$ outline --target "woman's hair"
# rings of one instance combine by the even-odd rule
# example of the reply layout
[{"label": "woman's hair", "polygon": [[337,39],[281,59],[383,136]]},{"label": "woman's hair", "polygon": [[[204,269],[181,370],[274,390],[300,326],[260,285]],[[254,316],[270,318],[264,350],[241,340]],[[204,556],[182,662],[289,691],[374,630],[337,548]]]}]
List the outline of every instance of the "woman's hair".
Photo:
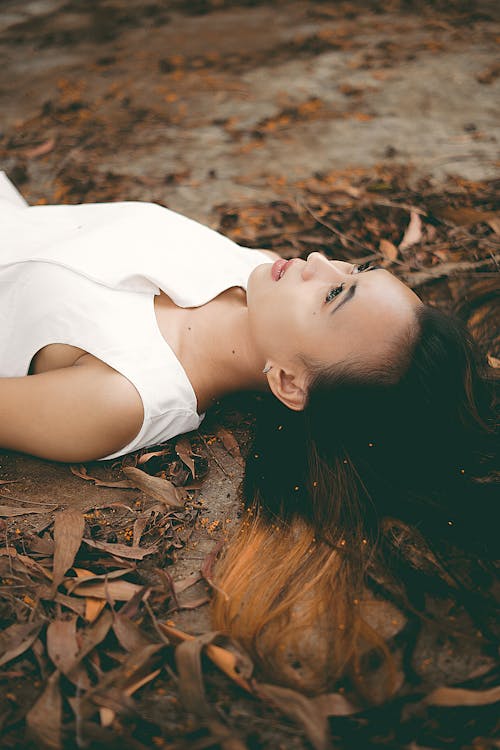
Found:
[{"label": "woman's hair", "polygon": [[363,682],[363,667],[376,651],[385,665],[386,695],[391,692],[392,662],[385,642],[374,626],[372,589],[385,591],[399,606],[425,616],[424,591],[444,595],[455,594],[487,632],[489,597],[474,593],[474,585],[450,564],[454,554],[470,553],[479,561],[475,567],[486,583],[497,543],[497,530],[492,522],[498,497],[498,442],[494,370],[483,365],[473,341],[460,320],[424,304],[417,309],[415,328],[394,344],[384,366],[376,370],[351,363],[333,367],[311,362],[307,405],[302,412],[293,412],[271,397],[262,396],[254,443],[247,458],[243,490],[246,506],[238,533],[230,540],[216,568],[213,619],[216,627],[229,632],[248,649],[261,671],[274,680],[313,693],[330,689],[345,677],[368,699],[376,700]]}]

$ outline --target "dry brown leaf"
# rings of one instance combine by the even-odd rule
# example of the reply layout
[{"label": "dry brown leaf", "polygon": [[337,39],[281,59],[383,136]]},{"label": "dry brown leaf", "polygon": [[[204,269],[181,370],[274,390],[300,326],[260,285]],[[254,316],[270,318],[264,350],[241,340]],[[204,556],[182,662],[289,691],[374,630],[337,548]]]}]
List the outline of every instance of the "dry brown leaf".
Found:
[{"label": "dry brown leaf", "polygon": [[77,467],[73,465],[69,467],[72,474],[87,481],[92,481],[97,486],[122,489],[136,489],[131,483],[126,480],[108,481],[103,481],[89,475],[88,474],[86,467],[82,466]]},{"label": "dry brown leaf", "polygon": [[0,549],[0,556],[8,556],[21,563],[33,573],[39,574],[52,581],[52,573],[30,557],[17,552],[13,547]]},{"label": "dry brown leaf", "polygon": [[54,148],[55,142],[55,138],[50,138],[45,141],[37,146],[25,150],[24,155],[28,158],[34,158],[48,154]]},{"label": "dry brown leaf", "polygon": [[424,702],[430,705],[434,705],[454,707],[459,706],[479,706],[492,704],[500,701],[500,685],[486,690],[469,690],[460,688],[440,687],[432,692],[424,698]]},{"label": "dry brown leaf", "polygon": [[149,674],[134,682],[124,689],[124,694],[130,697],[134,693],[141,687],[151,681],[161,672],[161,668],[155,670]]},{"label": "dry brown leaf", "polygon": [[224,543],[221,539],[205,557],[200,568],[200,572],[205,581],[222,596],[227,600],[227,594],[214,583],[213,576],[213,571],[216,559]]},{"label": "dry brown leaf", "polygon": [[26,651],[33,644],[41,629],[43,623],[16,623],[0,632],[0,666],[2,666]]},{"label": "dry brown leaf", "polygon": [[140,515],[135,521],[133,525],[133,534],[132,547],[139,547],[142,535],[147,525],[151,519],[151,510],[148,510],[147,512]]},{"label": "dry brown leaf", "polygon": [[115,634],[122,647],[127,651],[131,652],[151,644],[150,640],[143,632],[136,623],[135,623],[128,617],[119,613],[114,613],[113,629]]},{"label": "dry brown leaf", "polygon": [[99,710],[99,714],[101,723],[101,726],[106,727],[111,726],[116,716],[115,711],[109,708],[105,707],[101,707]]},{"label": "dry brown leaf", "polygon": [[134,547],[121,543],[109,543],[85,538],[83,541],[89,546],[102,550],[118,557],[129,559],[140,560],[149,555],[156,553],[158,549],[157,545],[152,545],[148,548]]},{"label": "dry brown leaf", "polygon": [[98,618],[102,611],[105,607],[107,603],[105,599],[99,599],[92,597],[86,596],[84,604],[85,604],[83,617],[87,622],[92,623]]},{"label": "dry brown leaf", "polygon": [[144,589],[144,587],[127,581],[110,581],[103,583],[95,583],[91,584],[83,583],[74,589],[73,594],[80,597],[90,597],[96,599],[102,599],[106,601],[110,599],[117,601],[127,601],[136,593]]},{"label": "dry brown leaf", "polygon": [[191,472],[193,479],[195,478],[195,465],[194,461],[192,457],[192,450],[190,441],[186,438],[181,438],[176,442],[175,446],[175,450],[177,454],[188,468]]},{"label": "dry brown leaf", "polygon": [[8,506],[2,505],[0,508],[0,517],[13,517],[25,515],[30,514],[42,514],[47,512],[51,512],[57,508],[57,505],[50,506],[28,507],[21,508],[21,507]]},{"label": "dry brown leaf", "polygon": [[185,578],[173,582],[174,584],[175,593],[178,594],[182,592],[196,583],[202,579],[201,572],[196,572]]},{"label": "dry brown leaf", "polygon": [[[237,672],[235,667],[239,664],[237,657],[232,653],[227,650],[209,642],[205,647],[205,651],[207,655],[215,665],[241,687],[248,692],[252,692],[249,682]],[[184,632],[163,623],[157,623],[160,630],[166,634],[170,640],[176,643],[181,643],[195,640],[195,636]]]},{"label": "dry brown leaf", "polygon": [[30,536],[25,538],[25,544],[30,552],[34,552],[40,554],[44,556],[53,556],[54,550],[54,544],[53,539],[46,536],[42,537],[34,536]]},{"label": "dry brown leaf", "polygon": [[54,544],[53,577],[52,591],[55,592],[62,581],[67,570],[73,565],[75,557],[80,547],[82,541],[85,523],[83,515],[80,511],[71,509],[57,513],[55,518],[54,529]]},{"label": "dry brown leaf", "polygon": [[35,741],[37,747],[52,750],[59,750],[62,746],[61,728],[62,714],[62,699],[59,687],[59,671],[55,670],[49,678],[41,695],[26,715],[26,720],[29,733]]},{"label": "dry brown leaf", "polygon": [[500,76],[500,63],[495,63],[480,72],[476,74],[476,79],[479,83],[484,84],[490,84],[494,82],[496,78]]},{"label": "dry brown leaf", "polygon": [[210,597],[205,595],[196,599],[183,603],[178,602],[173,611],[188,610],[196,609],[201,606],[210,602]]},{"label": "dry brown leaf", "polygon": [[182,500],[187,494],[175,486],[169,480],[151,476],[139,469],[132,467],[124,467],[122,470],[131,485],[142,491],[146,494],[158,500],[171,507],[178,508],[183,508]]},{"label": "dry brown leaf", "polygon": [[491,367],[496,368],[500,368],[500,359],[488,353],[487,356],[488,363]]},{"label": "dry brown leaf", "polygon": [[431,208],[433,215],[440,219],[457,226],[471,226],[480,223],[487,223],[498,221],[498,214],[492,211],[486,211],[466,206],[456,207],[446,205]]},{"label": "dry brown leaf", "polygon": [[137,463],[140,465],[144,464],[152,458],[166,455],[171,452],[169,448],[158,451],[150,452],[146,453],[139,457]]},{"label": "dry brown leaf", "polygon": [[66,619],[61,619],[53,621],[48,625],[47,632],[47,652],[55,667],[81,688],[88,689],[91,684],[87,672],[83,667],[77,669],[79,660],[78,655],[80,648],[78,641],[76,625],[77,621],[77,616]]},{"label": "dry brown leaf", "polygon": [[487,220],[487,222],[490,227],[495,233],[496,234],[500,235],[500,217],[495,217]]},{"label": "dry brown leaf", "polygon": [[71,581],[72,580],[66,580],[65,585],[68,593],[72,593],[75,588],[83,583],[87,583],[100,581],[104,582],[107,580],[113,580],[117,578],[120,578],[126,575],[130,572],[129,568],[124,568],[111,571],[105,574],[95,574],[91,571],[73,566],[73,570],[75,571],[77,577]]},{"label": "dry brown leaf", "polygon": [[382,238],[379,244],[379,250],[383,255],[387,259],[392,262],[397,259],[398,255],[398,250],[393,243],[386,239]]},{"label": "dry brown leaf", "polygon": [[256,687],[256,692],[258,696],[278,708],[282,713],[291,718],[303,727],[312,746],[317,750],[327,750],[330,746],[328,735],[328,726],[327,719],[320,706],[316,705],[313,700],[294,690],[276,685],[259,683]]},{"label": "dry brown leaf", "polygon": [[[74,612],[81,617],[85,617],[85,601],[57,592],[54,598],[53,596],[54,601],[60,604]],[[47,591],[47,598],[52,598],[49,591]],[[41,598],[45,598],[42,595]]]},{"label": "dry brown leaf", "polygon": [[226,450],[238,463],[243,464],[243,459],[242,459],[239,446],[233,434],[224,427],[221,426],[217,428],[216,434],[223,444],[223,445]]},{"label": "dry brown leaf", "polygon": [[406,229],[402,240],[399,246],[399,250],[405,250],[421,241],[422,237],[422,222],[418,213],[414,211],[410,211],[410,221]]},{"label": "dry brown leaf", "polygon": [[224,750],[246,750],[246,746],[236,737],[226,725],[221,722],[213,707],[208,701],[204,690],[203,675],[201,664],[201,656],[203,648],[212,645],[211,641],[216,637],[217,633],[207,633],[197,637],[183,640],[176,649],[175,657],[179,679],[179,691],[182,702],[186,709],[200,718],[208,728],[213,738]]},{"label": "dry brown leaf", "polygon": [[98,645],[103,641],[111,628],[113,619],[111,611],[107,608],[97,620],[86,628],[78,632],[78,636],[81,646],[73,664],[68,666],[68,676],[73,675],[73,670],[77,668],[81,661]]},{"label": "dry brown leaf", "polygon": [[430,280],[434,280],[445,277],[451,277],[458,273],[476,271],[489,265],[496,264],[500,261],[500,253],[491,253],[490,257],[486,257],[476,261],[468,261],[444,262],[421,271],[411,272],[403,272],[402,275],[406,283],[413,288],[415,288]]},{"label": "dry brown leaf", "polygon": [[156,668],[161,668],[163,661],[162,656],[159,652],[163,651],[165,645],[154,643],[148,644],[126,655],[121,665],[104,677],[103,681],[96,688],[92,695],[92,701],[99,705],[109,705],[109,686],[112,685],[112,689],[117,695],[119,690],[123,692],[123,696],[127,696],[135,691],[143,684],[151,679],[152,674],[157,675]]},{"label": "dry brown leaf", "polygon": [[60,619],[50,622],[47,628],[47,652],[55,667],[65,675],[76,659],[79,649],[77,641],[76,629],[77,617],[72,615],[69,619]]}]

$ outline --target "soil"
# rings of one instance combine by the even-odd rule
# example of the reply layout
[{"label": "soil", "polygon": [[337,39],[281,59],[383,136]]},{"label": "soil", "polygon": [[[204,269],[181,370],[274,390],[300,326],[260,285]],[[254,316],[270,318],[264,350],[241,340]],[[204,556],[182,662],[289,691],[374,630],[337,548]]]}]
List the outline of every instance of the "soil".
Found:
[{"label": "soil", "polygon": [[[129,200],[155,201],[214,227],[244,245],[270,248],[291,257],[319,248],[330,256],[356,260],[377,253],[429,302],[462,312],[492,368],[500,366],[500,348],[497,300],[500,223],[498,216],[500,66],[498,60],[500,25],[496,2],[426,2],[419,0],[349,2],[217,0],[168,1],[3,0],[0,19],[0,164],[31,204]],[[151,496],[136,489],[99,486],[71,473],[70,467],[4,451],[0,455],[1,504],[10,508],[30,508],[30,514],[3,517],[0,604],[4,626],[40,621],[42,631],[18,656],[1,666],[0,746],[8,748],[41,747],[233,747],[216,722],[182,708],[173,657],[167,652],[167,669],[135,694],[113,693],[115,700],[94,698],[94,715],[75,712],[75,690],[60,682],[65,705],[57,712],[46,689],[53,669],[46,653],[45,624],[72,611],[40,594],[34,569],[11,568],[14,553],[51,567],[55,515],[66,508],[83,513],[87,539],[129,545],[140,514],[157,513],[139,544],[159,544],[157,554],[138,562],[126,580],[153,588],[148,634],[154,633],[154,618],[193,635],[209,632],[210,557],[239,518],[242,460],[251,439],[253,396],[242,396],[219,403],[189,440],[197,461],[198,489],[188,490],[189,501],[178,517],[152,510]],[[398,731],[401,704],[349,724],[346,718],[331,720],[328,744],[322,746],[306,722],[246,693],[203,661],[209,701],[239,747],[294,748],[334,747],[494,747],[495,714],[486,706],[479,717],[464,708],[450,709],[445,721],[437,709],[408,710]],[[495,671],[483,653],[452,651],[447,666],[438,660],[436,642],[421,640],[419,658],[435,664],[433,685],[458,684]],[[168,453],[146,468],[149,473],[176,479],[180,487],[193,482],[171,442]],[[116,559],[81,545],[76,564],[103,574]],[[93,658],[94,678],[124,662],[115,641]],[[121,461],[87,464],[87,475],[109,481],[122,480]],[[205,565],[205,576],[173,599],[168,581],[185,582]],[[420,236],[405,250],[402,241],[412,215],[421,216]],[[41,705],[64,729],[55,737],[32,708]],[[172,579],[162,579],[157,569],[163,566]],[[87,625],[100,619],[78,615]],[[145,660],[151,674],[157,665]]]}]

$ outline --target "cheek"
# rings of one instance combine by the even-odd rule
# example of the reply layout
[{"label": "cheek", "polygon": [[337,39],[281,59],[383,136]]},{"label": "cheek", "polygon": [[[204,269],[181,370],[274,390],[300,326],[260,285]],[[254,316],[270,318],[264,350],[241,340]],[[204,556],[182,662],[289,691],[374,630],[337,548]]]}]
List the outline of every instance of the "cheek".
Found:
[{"label": "cheek", "polygon": [[[307,321],[301,305],[296,298],[292,298],[283,291],[275,294],[272,289],[262,294],[248,295],[248,311],[250,330],[251,335],[257,347],[264,356],[288,356],[300,350],[307,338],[312,326]],[[312,318],[312,322],[315,322],[316,318]]]}]

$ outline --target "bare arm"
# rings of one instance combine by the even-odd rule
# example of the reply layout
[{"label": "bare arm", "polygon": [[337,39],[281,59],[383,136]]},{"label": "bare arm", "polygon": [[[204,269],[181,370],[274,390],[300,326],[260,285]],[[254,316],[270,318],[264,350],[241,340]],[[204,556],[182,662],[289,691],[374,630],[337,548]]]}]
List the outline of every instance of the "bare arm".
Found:
[{"label": "bare arm", "polygon": [[52,460],[72,462],[93,460],[115,452],[132,440],[141,428],[143,417],[142,401],[135,387],[121,374],[99,361],[95,361],[23,377],[0,379],[0,446]]}]

